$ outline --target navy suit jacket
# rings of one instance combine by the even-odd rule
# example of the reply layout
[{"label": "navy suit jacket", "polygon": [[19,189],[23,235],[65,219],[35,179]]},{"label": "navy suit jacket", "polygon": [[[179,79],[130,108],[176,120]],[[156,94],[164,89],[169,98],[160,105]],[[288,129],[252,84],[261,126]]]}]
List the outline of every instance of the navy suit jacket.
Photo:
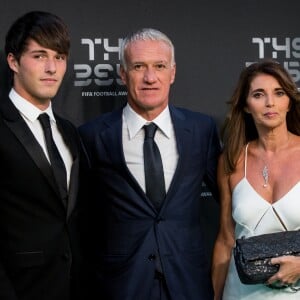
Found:
[{"label": "navy suit jacket", "polygon": [[68,202],[66,206],[60,195],[49,163],[42,149],[29,128],[12,102],[7,97],[0,100],[0,108],[0,256],[0,300],[65,300],[70,299],[71,276],[74,280],[79,277],[77,265],[80,260],[77,220],[77,203],[80,141],[76,128],[68,121],[56,116],[57,125],[73,156]]},{"label": "navy suit jacket", "polygon": [[122,109],[104,115],[78,128],[90,160],[90,168],[86,180],[85,194],[89,212],[88,218],[91,223],[89,247],[87,254],[96,270],[96,284],[99,289],[99,293],[104,299],[129,300],[135,299],[148,300],[153,283],[155,266],[155,251],[159,250],[161,261],[169,291],[173,300],[208,300],[213,298],[210,276],[210,265],[206,250],[201,219],[202,204],[200,195],[203,181],[216,193],[216,175],[217,161],[220,150],[220,144],[215,124],[211,117],[184,109],[170,106],[170,111],[175,133],[179,156],[178,165],[165,199],[158,213],[126,165],[122,148]]}]

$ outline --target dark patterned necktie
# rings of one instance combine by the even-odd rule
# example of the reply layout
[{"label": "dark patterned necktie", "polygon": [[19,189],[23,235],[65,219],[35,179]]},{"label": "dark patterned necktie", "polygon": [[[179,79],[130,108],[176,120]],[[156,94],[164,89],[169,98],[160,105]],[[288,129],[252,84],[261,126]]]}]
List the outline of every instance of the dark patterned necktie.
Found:
[{"label": "dark patterned necktie", "polygon": [[153,122],[148,125],[144,125],[145,134],[144,147],[143,145],[144,155],[145,182],[146,186],[146,193],[149,198],[155,206],[157,210],[160,208],[161,204],[164,199],[166,194],[165,189],[164,175],[162,161],[160,153],[157,145],[154,140],[154,137],[157,127]]},{"label": "dark patterned necktie", "polygon": [[67,178],[65,165],[53,139],[51,127],[49,118],[48,114],[44,113],[41,113],[38,118],[42,126],[44,133],[44,135],[51,165],[53,172],[63,200],[66,201],[68,192],[67,191]]}]

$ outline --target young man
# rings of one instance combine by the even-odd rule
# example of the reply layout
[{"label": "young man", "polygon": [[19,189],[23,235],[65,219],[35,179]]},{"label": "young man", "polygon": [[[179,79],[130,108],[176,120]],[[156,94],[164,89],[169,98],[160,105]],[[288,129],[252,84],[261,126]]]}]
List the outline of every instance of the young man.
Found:
[{"label": "young man", "polygon": [[[12,87],[8,95],[0,101],[0,226],[0,300],[62,300],[75,299],[79,295],[78,272],[80,258],[76,228],[77,203],[79,138],[75,127],[68,121],[61,118],[52,111],[51,100],[56,94],[65,75],[70,44],[69,34],[65,24],[58,16],[45,12],[33,11],[22,16],[13,23],[6,36],[5,50],[8,64],[12,74]],[[51,123],[44,132],[41,116]],[[49,136],[52,150],[47,146]]]},{"label": "young man", "polygon": [[[193,300],[213,300],[209,261],[201,225],[201,191],[203,179],[215,192],[216,188],[216,169],[220,146],[215,123],[211,118],[202,114],[175,107],[169,104],[169,92],[175,78],[176,69],[173,44],[165,34],[153,29],[142,29],[127,37],[123,42],[121,49],[121,76],[128,89],[128,102],[124,108],[101,116],[97,119],[80,127],[80,132],[90,159],[90,168],[85,194],[89,196],[88,207],[90,226],[90,246],[88,252],[91,262],[91,266],[95,268],[96,288],[103,299],[142,300],[154,299]],[[149,132],[148,127],[155,129],[155,144]],[[156,174],[162,176],[156,180]]]}]

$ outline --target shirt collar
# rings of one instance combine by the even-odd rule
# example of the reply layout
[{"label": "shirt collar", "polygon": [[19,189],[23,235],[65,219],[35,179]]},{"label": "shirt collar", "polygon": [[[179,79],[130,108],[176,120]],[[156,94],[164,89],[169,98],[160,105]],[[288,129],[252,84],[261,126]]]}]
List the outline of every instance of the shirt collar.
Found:
[{"label": "shirt collar", "polygon": [[52,109],[52,105],[50,101],[48,108],[47,109],[43,111],[41,110],[21,96],[12,88],[9,94],[9,98],[10,98],[12,102],[22,115],[23,116],[28,120],[32,122],[34,122],[38,117],[41,113],[47,113],[49,116],[51,122],[55,122],[55,120]]},{"label": "shirt collar", "polygon": [[[137,133],[141,130],[144,125],[150,123],[150,122],[145,119],[138,114],[132,109],[128,103],[127,104],[124,108],[123,112],[123,116],[127,124],[129,133],[129,138],[131,139],[135,137]],[[170,138],[171,134],[171,129],[172,123],[170,113],[168,105],[155,119],[151,121],[151,122],[155,123],[166,137]]]}]

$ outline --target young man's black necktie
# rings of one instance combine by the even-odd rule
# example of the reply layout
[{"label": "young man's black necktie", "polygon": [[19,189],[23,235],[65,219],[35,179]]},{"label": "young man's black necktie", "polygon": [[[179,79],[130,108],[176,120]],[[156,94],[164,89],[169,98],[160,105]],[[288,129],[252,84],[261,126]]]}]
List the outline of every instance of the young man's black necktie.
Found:
[{"label": "young man's black necktie", "polygon": [[67,199],[67,178],[65,165],[59,152],[53,139],[51,127],[49,118],[48,114],[44,113],[41,113],[38,118],[42,126],[44,133],[47,148],[50,160],[54,175],[62,197],[65,202]]}]

